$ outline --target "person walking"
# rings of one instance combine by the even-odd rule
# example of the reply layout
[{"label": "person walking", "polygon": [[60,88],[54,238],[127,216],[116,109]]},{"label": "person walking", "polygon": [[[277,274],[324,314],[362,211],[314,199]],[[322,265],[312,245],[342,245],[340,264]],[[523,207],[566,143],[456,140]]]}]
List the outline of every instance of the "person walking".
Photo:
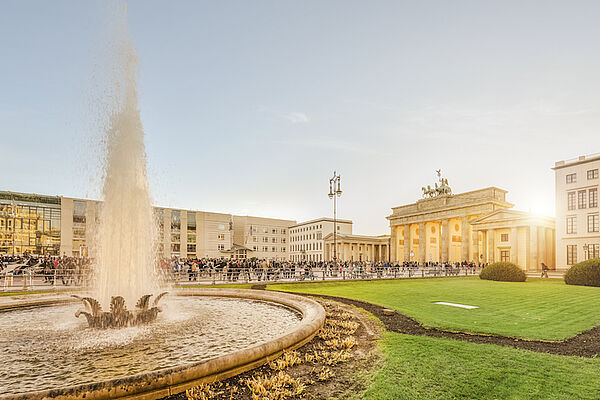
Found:
[{"label": "person walking", "polygon": [[548,278],[548,273],[546,272],[550,269],[549,268],[545,263],[541,263],[542,269],[541,278]]}]

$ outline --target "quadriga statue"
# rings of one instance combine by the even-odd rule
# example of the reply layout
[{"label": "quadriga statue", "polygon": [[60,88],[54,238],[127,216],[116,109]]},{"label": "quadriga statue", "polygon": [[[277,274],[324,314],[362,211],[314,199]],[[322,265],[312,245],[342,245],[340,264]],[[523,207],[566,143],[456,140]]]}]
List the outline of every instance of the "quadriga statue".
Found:
[{"label": "quadriga statue", "polygon": [[100,304],[96,299],[89,297],[72,296],[82,301],[86,310],[78,310],[75,314],[76,318],[83,314],[86,317],[89,327],[102,329],[113,328],[121,328],[146,324],[153,321],[157,318],[158,312],[162,311],[157,305],[159,301],[168,292],[163,292],[154,299],[151,307],[149,307],[151,295],[145,295],[140,298],[136,304],[134,312],[127,310],[123,296],[117,296],[111,297],[110,312],[103,312]]}]

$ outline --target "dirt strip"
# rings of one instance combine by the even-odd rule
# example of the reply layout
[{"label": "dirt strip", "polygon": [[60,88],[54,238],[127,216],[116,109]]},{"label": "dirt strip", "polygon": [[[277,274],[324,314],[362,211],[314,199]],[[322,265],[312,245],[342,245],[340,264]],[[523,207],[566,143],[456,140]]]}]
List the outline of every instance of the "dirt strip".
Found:
[{"label": "dirt strip", "polygon": [[[492,344],[552,354],[587,357],[596,357],[600,355],[600,326],[592,328],[566,340],[556,342],[516,338],[498,335],[447,331],[442,329],[425,327],[413,318],[397,312],[387,316],[384,312],[385,307],[362,301],[333,296],[304,293],[293,293],[299,295],[312,296],[332,300],[362,308],[374,315],[382,321],[387,330],[398,333],[421,336],[452,339],[478,343]],[[256,289],[262,289],[265,285],[256,285]]]}]

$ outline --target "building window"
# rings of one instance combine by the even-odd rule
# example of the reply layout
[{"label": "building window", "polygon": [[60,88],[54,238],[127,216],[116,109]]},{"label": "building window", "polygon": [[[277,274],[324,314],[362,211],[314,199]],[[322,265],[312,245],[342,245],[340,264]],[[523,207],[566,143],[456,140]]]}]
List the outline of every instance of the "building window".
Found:
[{"label": "building window", "polygon": [[277,238],[273,237],[275,238],[272,238],[272,243],[277,243]]},{"label": "building window", "polygon": [[171,237],[171,242],[180,242],[180,234],[172,234]]},{"label": "building window", "polygon": [[172,243],[171,248],[173,253],[174,252],[180,252],[180,244],[178,243]]},{"label": "building window", "polygon": [[282,238],[281,241],[282,243],[286,243],[286,238]]},{"label": "building window", "polygon": [[589,192],[589,207],[591,208],[598,207],[598,190],[596,189],[590,189]]},{"label": "building window", "polygon": [[597,213],[592,215],[587,215],[588,233],[600,232],[599,231],[599,223],[600,217]]},{"label": "building window", "polygon": [[187,253],[196,253],[196,244],[187,244]]},{"label": "building window", "polygon": [[594,169],[592,170],[588,170],[587,173],[587,179],[590,180],[594,179],[598,179],[599,175],[599,171],[598,169]]},{"label": "building window", "polygon": [[218,240],[225,240],[225,235],[223,234],[218,234]]},{"label": "building window", "polygon": [[86,221],[86,216],[85,218],[86,210],[86,202],[84,201],[79,201],[75,200],[74,203],[73,218],[73,222],[76,223],[85,223]]},{"label": "building window", "polygon": [[508,242],[509,238],[509,235],[507,234],[501,234],[501,242]]},{"label": "building window", "polygon": [[281,234],[286,234],[286,229],[281,229]]},{"label": "building window", "polygon": [[253,242],[257,242],[258,240],[256,239],[258,239],[255,235],[253,238],[252,236]]},{"label": "building window", "polygon": [[263,241],[264,243],[268,243],[268,237],[263,237]]},{"label": "building window", "polygon": [[567,184],[571,183],[575,183],[576,181],[576,173],[572,173],[574,174],[570,174],[566,175],[566,182]]},{"label": "building window", "polygon": [[272,234],[277,234],[278,232],[278,230],[274,228],[272,230]]},{"label": "building window", "polygon": [[510,260],[510,251],[506,250],[502,250],[501,252],[500,250],[500,261],[503,262],[509,262]]},{"label": "building window", "polygon": [[254,252],[258,251],[258,246],[253,246],[253,251],[256,251]]},{"label": "building window", "polygon": [[600,258],[600,244],[591,244],[589,245],[588,246],[588,259]]},{"label": "building window", "polygon": [[218,230],[225,230],[225,224],[218,224]]},{"label": "building window", "polygon": [[187,229],[188,233],[195,233],[196,231],[196,214],[197,213],[188,211],[187,214]]},{"label": "building window", "polygon": [[272,247],[272,252],[276,252],[276,250],[277,252],[276,247]]},{"label": "building window", "polygon": [[283,248],[282,246],[281,251],[285,253],[286,252],[286,248],[284,246]]},{"label": "building window", "polygon": [[575,245],[567,245],[567,264],[570,265],[577,263],[577,246]]},{"label": "building window", "polygon": [[576,192],[569,192],[568,195],[568,209],[569,211],[577,209],[576,208]]},{"label": "building window", "polygon": [[579,209],[583,209],[587,208],[586,205],[586,191],[584,190],[578,192],[578,207]]},{"label": "building window", "polygon": [[187,237],[187,243],[196,243],[196,234],[188,234]]},{"label": "building window", "polygon": [[566,233],[569,234],[576,234],[577,232],[577,224],[575,215],[570,217],[567,217],[567,226]]},{"label": "building window", "polygon": [[174,231],[180,231],[181,222],[180,221],[180,211],[176,210],[171,210],[171,230]]},{"label": "building window", "polygon": [[225,245],[223,244],[218,244],[218,250],[223,250],[225,249]]}]

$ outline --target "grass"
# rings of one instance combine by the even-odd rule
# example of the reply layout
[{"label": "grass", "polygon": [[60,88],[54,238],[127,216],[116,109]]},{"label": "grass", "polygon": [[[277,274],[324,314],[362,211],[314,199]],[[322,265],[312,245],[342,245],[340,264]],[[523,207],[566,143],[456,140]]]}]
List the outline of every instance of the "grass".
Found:
[{"label": "grass", "polygon": [[600,360],[551,355],[491,345],[478,344],[444,339],[411,336],[386,332],[380,345],[386,360],[385,365],[375,376],[372,384],[363,395],[364,400],[413,399],[600,399],[600,384],[598,380]]},{"label": "grass", "polygon": [[50,290],[41,290],[39,291],[28,291],[8,292],[2,292],[0,293],[0,297],[11,296],[17,296],[24,295],[37,294],[54,293],[58,291]]},{"label": "grass", "polygon": [[[409,279],[377,281],[324,282],[301,284],[283,284],[269,285],[268,289],[331,295],[363,300],[397,310],[415,318],[427,326],[455,330],[488,333],[536,339],[558,340],[570,337],[600,324],[600,314],[596,309],[600,301],[600,288],[566,285],[562,280],[546,279],[530,279],[522,283],[483,281],[476,277],[456,278]],[[469,310],[433,304],[436,300],[478,306],[479,309]]]}]

